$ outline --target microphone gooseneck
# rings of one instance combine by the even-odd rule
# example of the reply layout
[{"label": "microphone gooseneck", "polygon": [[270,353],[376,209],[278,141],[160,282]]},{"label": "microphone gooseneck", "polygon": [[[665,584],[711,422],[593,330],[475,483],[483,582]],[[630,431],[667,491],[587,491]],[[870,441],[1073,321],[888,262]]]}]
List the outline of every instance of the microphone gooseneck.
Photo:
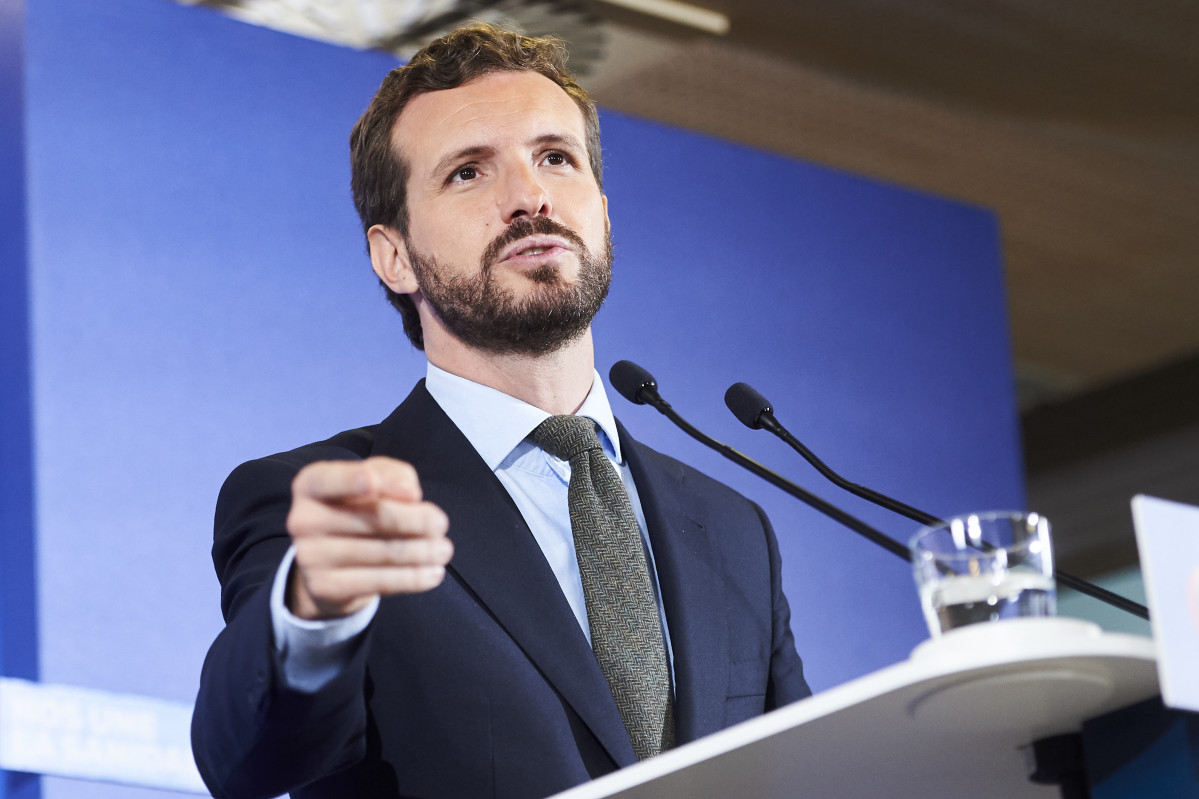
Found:
[{"label": "microphone gooseneck", "polygon": [[626,399],[635,404],[649,404],[691,437],[735,463],[769,482],[818,511],[831,518],[906,561],[910,560],[908,548],[851,515],[788,480],[729,446],[712,438],[696,428],[680,416],[659,394],[656,381],[647,370],[629,361],[619,361],[610,369],[609,380],[612,386]]},{"label": "microphone gooseneck", "polygon": [[[775,418],[771,404],[764,396],[744,382],[731,385],[725,395],[726,405],[741,422],[752,429],[765,429],[778,437],[794,449],[825,477],[839,487],[859,497],[927,526],[942,524],[943,520],[885,495],[847,480],[830,468],[796,438]],[[1054,575],[1057,582],[1143,619],[1149,619],[1148,609],[1142,605],[1073,575],[1055,569]]]},{"label": "microphone gooseneck", "polygon": [[737,418],[752,429],[765,429],[777,436],[793,448],[824,476],[839,487],[853,494],[926,526],[941,524],[942,519],[919,510],[897,500],[845,479],[831,469],[775,419],[771,404],[765,397],[746,383],[741,382],[730,386],[725,395],[725,403]]}]

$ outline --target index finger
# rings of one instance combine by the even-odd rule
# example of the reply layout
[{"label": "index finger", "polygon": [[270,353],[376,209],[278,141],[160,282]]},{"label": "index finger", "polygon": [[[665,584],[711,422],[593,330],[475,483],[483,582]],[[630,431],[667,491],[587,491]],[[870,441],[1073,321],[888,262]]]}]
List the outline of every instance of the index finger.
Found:
[{"label": "index finger", "polygon": [[309,464],[302,468],[293,481],[293,495],[307,497],[323,502],[336,502],[368,501],[382,497],[408,501],[420,501],[421,493],[415,469],[408,464],[392,458],[375,456],[362,461],[322,461]]}]

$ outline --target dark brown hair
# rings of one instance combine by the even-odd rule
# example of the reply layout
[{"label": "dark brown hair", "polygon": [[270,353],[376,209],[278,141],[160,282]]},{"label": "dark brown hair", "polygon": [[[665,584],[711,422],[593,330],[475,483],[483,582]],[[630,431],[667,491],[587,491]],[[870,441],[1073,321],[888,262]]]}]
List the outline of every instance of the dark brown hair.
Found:
[{"label": "dark brown hair", "polygon": [[[532,71],[547,77],[564,90],[578,106],[584,118],[590,167],[602,190],[602,162],[598,117],[594,103],[566,69],[567,51],[562,41],[555,37],[532,38],[481,23],[459,29],[427,45],[404,66],[394,69],[386,76],[365,113],[356,123],[350,139],[353,199],[365,233],[375,224],[392,227],[407,237],[408,223],[406,200],[407,165],[392,144],[391,134],[402,110],[413,97],[423,93],[454,88],[491,73],[503,71]],[[406,334],[417,349],[423,349],[423,336],[416,306],[409,295],[396,293],[384,284],[388,300],[400,312]]]}]

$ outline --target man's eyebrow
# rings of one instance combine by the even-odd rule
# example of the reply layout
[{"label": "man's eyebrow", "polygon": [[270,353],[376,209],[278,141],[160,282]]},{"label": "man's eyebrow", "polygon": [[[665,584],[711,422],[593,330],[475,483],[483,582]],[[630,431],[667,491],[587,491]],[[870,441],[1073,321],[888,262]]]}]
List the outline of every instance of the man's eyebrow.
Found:
[{"label": "man's eyebrow", "polygon": [[482,145],[475,145],[458,150],[443,157],[434,167],[430,175],[432,179],[438,179],[449,170],[464,161],[494,155],[495,151],[493,147]]},{"label": "man's eyebrow", "polygon": [[531,141],[534,144],[558,144],[563,146],[568,149],[572,149],[582,151],[586,150],[583,143],[573,135],[565,134],[548,133],[537,137]]}]

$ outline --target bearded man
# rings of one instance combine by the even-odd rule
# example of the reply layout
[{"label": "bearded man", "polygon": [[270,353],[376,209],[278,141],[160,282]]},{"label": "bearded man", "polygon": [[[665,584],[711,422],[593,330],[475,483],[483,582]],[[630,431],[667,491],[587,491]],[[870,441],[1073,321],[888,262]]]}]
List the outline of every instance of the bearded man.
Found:
[{"label": "bearded man", "polygon": [[452,32],[388,75],[351,137],[353,188],[374,268],[412,343],[428,357],[427,376],[383,423],[242,465],[229,476],[218,500],[213,552],[227,625],[206,658],[193,723],[193,746],[202,775],[215,797],[525,797],[547,796],[808,695],[782,592],[777,541],[761,509],[728,488],[635,442],[614,419],[594,363],[591,322],[607,294],[612,261],[596,107],[569,75],[560,43],[477,26]]}]

